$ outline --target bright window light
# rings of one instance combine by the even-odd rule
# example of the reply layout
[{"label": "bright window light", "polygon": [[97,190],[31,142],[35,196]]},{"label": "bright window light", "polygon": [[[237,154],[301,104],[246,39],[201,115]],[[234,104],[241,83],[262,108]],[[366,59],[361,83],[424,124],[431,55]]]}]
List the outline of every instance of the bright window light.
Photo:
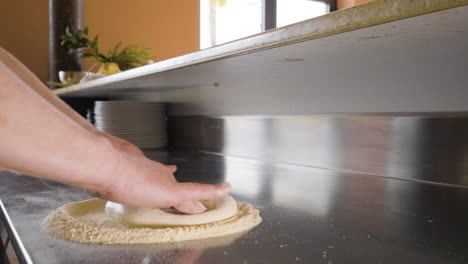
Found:
[{"label": "bright window light", "polygon": [[319,16],[329,13],[329,8],[328,4],[322,2],[310,0],[277,0],[277,27],[281,27],[298,22]]},{"label": "bright window light", "polygon": [[226,0],[222,1],[218,0],[201,0],[200,3],[201,31],[200,42],[200,48],[202,49],[217,45],[259,33],[262,31],[262,0]]}]

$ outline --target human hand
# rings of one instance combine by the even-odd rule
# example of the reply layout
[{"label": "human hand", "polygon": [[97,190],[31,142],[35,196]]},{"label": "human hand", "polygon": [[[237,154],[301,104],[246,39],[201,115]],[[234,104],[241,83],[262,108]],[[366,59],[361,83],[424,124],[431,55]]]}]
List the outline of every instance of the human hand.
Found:
[{"label": "human hand", "polygon": [[207,209],[198,201],[216,199],[225,195],[230,191],[230,185],[226,183],[220,184],[178,183],[172,174],[178,169],[174,166],[167,166],[140,156],[133,155],[119,151],[117,151],[115,158],[117,164],[112,172],[104,177],[98,187],[89,191],[94,195],[109,200],[131,206],[143,206],[164,208],[173,207],[182,212],[190,214],[194,214],[201,213]]},{"label": "human hand", "polygon": [[[144,157],[145,156],[143,151],[135,145],[121,138],[99,131],[100,135],[106,137],[111,143],[113,147],[120,151],[138,156]],[[171,173],[175,173],[177,169],[178,168],[174,165],[164,165],[170,169]]]},{"label": "human hand", "polygon": [[144,156],[144,154],[142,150],[135,145],[125,140],[111,135],[103,132],[99,132],[107,138],[116,149],[120,151],[138,156]]}]

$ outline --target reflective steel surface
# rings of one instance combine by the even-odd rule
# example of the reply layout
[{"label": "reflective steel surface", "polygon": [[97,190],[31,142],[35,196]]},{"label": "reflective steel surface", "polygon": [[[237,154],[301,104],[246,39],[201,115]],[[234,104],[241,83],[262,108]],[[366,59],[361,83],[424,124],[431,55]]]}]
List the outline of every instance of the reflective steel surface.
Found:
[{"label": "reflective steel surface", "polygon": [[468,186],[468,113],[427,113],[418,115],[321,115],[257,116],[221,116],[217,117],[195,116],[170,116],[169,123],[170,145],[178,149],[182,148],[217,153],[224,155],[251,158],[260,160],[325,168],[413,180]]},{"label": "reflective steel surface", "polygon": [[221,238],[174,244],[121,246],[84,245],[54,239],[39,231],[39,223],[51,211],[62,204],[89,198],[84,192],[70,187],[4,172],[0,173],[0,197],[23,243],[35,263],[327,263],[468,263],[468,254],[466,247],[468,240],[468,189],[452,186],[431,184],[355,173],[314,168],[310,167],[190,152],[153,152],[147,154],[152,158],[166,163],[178,165],[179,169],[176,175],[180,181],[218,182],[226,180],[233,184],[233,195],[236,199],[252,203],[260,209],[264,221],[248,233]]}]

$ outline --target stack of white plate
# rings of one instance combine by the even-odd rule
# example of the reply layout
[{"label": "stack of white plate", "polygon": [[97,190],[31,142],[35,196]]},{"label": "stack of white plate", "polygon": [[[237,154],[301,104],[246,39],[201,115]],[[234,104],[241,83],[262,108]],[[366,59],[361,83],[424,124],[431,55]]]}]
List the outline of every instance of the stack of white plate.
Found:
[{"label": "stack of white plate", "polygon": [[141,148],[147,149],[163,147],[167,145],[165,106],[163,103],[134,101],[96,101],[94,108],[94,122],[97,129],[126,140]]}]

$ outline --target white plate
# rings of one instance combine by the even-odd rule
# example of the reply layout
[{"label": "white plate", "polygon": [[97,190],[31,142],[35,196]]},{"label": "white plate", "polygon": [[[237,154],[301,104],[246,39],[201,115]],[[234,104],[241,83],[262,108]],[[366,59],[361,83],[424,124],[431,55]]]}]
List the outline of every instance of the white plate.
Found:
[{"label": "white plate", "polygon": [[138,117],[130,118],[104,118],[98,117],[93,119],[96,121],[101,122],[105,122],[107,123],[112,122],[120,124],[124,124],[130,122],[145,124],[150,124],[154,122],[164,123],[168,120],[161,118],[142,118]]},{"label": "white plate", "polygon": [[131,126],[140,127],[145,127],[150,126],[157,127],[168,124],[166,120],[124,120],[120,121],[112,120],[105,120],[95,119],[94,122],[96,124],[108,125],[112,126],[113,125],[118,126],[133,127]]},{"label": "white plate", "polygon": [[167,137],[167,134],[165,133],[158,134],[150,133],[125,133],[107,132],[113,135],[117,135],[121,136],[139,138],[143,138],[154,139]]},{"label": "white plate", "polygon": [[162,102],[145,101],[141,101],[123,100],[113,100],[111,101],[95,101],[95,104],[99,104],[97,105],[104,104],[118,104],[122,105],[127,104],[134,105],[132,104],[143,105],[149,105],[166,104]]},{"label": "white plate", "polygon": [[131,138],[149,139],[153,140],[154,139],[167,138],[167,133],[165,132],[156,133],[152,132],[148,133],[149,132],[127,132],[109,131],[104,131],[113,135],[117,135],[126,137]]},{"label": "white plate", "polygon": [[135,125],[127,124],[123,125],[111,124],[101,123],[97,123],[94,125],[98,128],[107,129],[120,130],[137,131],[146,131],[144,130],[151,131],[159,131],[166,130],[167,126],[165,124],[153,125]]},{"label": "white plate", "polygon": [[141,142],[128,140],[129,142],[138,146],[162,146],[167,145],[168,142],[167,141],[155,142]]},{"label": "white plate", "polygon": [[94,109],[165,109],[166,107],[166,105],[145,105],[147,106],[141,105],[96,105],[95,104]]},{"label": "white plate", "polygon": [[162,111],[166,109],[166,106],[152,106],[148,107],[136,106],[94,106],[93,110],[104,111],[111,111],[116,110],[114,111],[123,110],[132,110],[139,111],[143,110],[154,111]]},{"label": "white plate", "polygon": [[158,103],[145,103],[141,102],[135,103],[125,103],[109,102],[103,103],[95,102],[94,105],[95,108],[144,108],[162,108],[166,106],[166,104]]},{"label": "white plate", "polygon": [[155,115],[148,116],[144,116],[136,115],[134,116],[94,116],[95,121],[96,120],[103,121],[113,121],[122,123],[123,122],[135,120],[136,121],[146,122],[149,121],[165,121],[167,120],[165,116],[153,116]]},{"label": "white plate", "polygon": [[143,116],[166,116],[166,113],[164,112],[150,111],[114,111],[110,112],[94,112],[94,116],[134,116],[138,115]]},{"label": "white plate", "polygon": [[125,120],[121,121],[109,120],[98,120],[100,119],[94,121],[95,124],[112,126],[119,127],[159,127],[164,126],[166,125],[166,121],[154,120],[142,120],[144,121],[136,120]]},{"label": "white plate", "polygon": [[148,112],[140,113],[130,113],[126,113],[105,114],[104,115],[96,114],[92,115],[95,117],[107,118],[108,116],[109,118],[116,117],[133,117],[137,116],[140,117],[145,117],[166,118],[166,114],[164,113],[146,113]]},{"label": "white plate", "polygon": [[134,111],[163,111],[167,108],[164,106],[154,106],[150,107],[132,106],[95,106],[93,109],[96,111],[119,111],[123,110]]},{"label": "white plate", "polygon": [[113,134],[117,134],[126,135],[124,134],[133,135],[162,135],[166,134],[166,131],[160,131],[142,130],[126,130],[108,129],[101,129],[99,128],[97,129],[107,133]]},{"label": "white plate", "polygon": [[144,140],[132,139],[128,139],[122,138],[134,144],[164,144],[168,142],[168,140],[167,139],[161,140]]},{"label": "white plate", "polygon": [[155,131],[153,132],[161,131],[165,131],[167,127],[168,126],[163,125],[157,126],[115,126],[108,124],[97,124],[94,126],[100,129],[104,129],[128,131]]},{"label": "white plate", "polygon": [[167,142],[168,141],[167,139],[161,140],[146,140],[130,139],[126,139],[126,140],[135,144],[163,144]]}]

